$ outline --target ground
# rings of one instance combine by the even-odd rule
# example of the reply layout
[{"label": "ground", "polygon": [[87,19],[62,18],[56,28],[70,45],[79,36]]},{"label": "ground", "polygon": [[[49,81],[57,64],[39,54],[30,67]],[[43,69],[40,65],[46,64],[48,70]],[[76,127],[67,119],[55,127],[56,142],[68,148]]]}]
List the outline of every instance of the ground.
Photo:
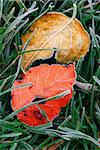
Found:
[{"label": "ground", "polygon": [[[0,0],[0,149],[20,150],[24,150],[40,149],[45,150],[49,149],[54,150],[56,149],[61,150],[98,150],[100,145],[98,144],[100,129],[100,102],[99,104],[100,96],[100,58],[100,49],[99,45],[100,35],[99,37],[100,29],[100,4],[99,0],[73,0],[52,0],[54,1],[48,0],[29,0],[25,1],[19,0],[12,1],[8,0]],[[22,71],[21,66],[21,54],[22,50],[21,45],[22,44],[21,37],[28,29],[32,22],[47,12],[54,11],[61,12],[68,16],[72,17],[73,3],[76,3],[77,11],[76,18],[80,20],[84,27],[90,35],[91,43],[89,51],[85,57],[76,62],[77,82],[85,83],[80,86],[76,84],[74,87],[74,92],[73,97],[69,104],[64,108],[62,110],[59,116],[51,123],[44,125],[40,127],[30,127],[23,124],[15,117],[17,112],[13,113],[11,106],[11,95],[12,85],[15,80]],[[56,63],[56,61],[52,58],[44,61],[43,60],[39,60],[33,63],[32,66],[38,65],[42,63]]]}]

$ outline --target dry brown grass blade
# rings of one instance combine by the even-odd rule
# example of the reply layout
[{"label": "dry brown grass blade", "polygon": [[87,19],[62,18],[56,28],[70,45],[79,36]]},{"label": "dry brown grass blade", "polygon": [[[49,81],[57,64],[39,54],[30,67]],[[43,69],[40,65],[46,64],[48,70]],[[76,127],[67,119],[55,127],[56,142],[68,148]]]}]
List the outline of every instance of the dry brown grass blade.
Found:
[{"label": "dry brown grass blade", "polygon": [[49,147],[47,146],[41,150],[57,150],[58,147],[64,143],[64,141],[62,139],[61,141],[57,143],[52,145],[52,146]]}]

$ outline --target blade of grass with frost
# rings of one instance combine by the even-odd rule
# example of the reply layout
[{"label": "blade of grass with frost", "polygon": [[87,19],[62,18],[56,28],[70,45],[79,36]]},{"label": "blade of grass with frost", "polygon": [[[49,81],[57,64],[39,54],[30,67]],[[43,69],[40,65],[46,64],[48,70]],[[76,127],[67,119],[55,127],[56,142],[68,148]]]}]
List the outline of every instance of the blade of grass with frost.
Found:
[{"label": "blade of grass with frost", "polygon": [[39,109],[41,113],[45,118],[48,122],[50,122],[48,117],[44,110],[42,109],[37,105],[38,110]]},{"label": "blade of grass with frost", "polygon": [[23,84],[23,85],[10,88],[9,89],[4,91],[1,93],[0,92],[0,96],[1,96],[9,92],[14,89],[23,88],[29,86],[29,87],[33,85],[30,83],[26,83],[28,84]]},{"label": "blade of grass with frost", "polygon": [[64,0],[64,1],[60,7],[59,6],[58,11],[61,11],[62,10],[68,5],[69,1],[70,0]]},{"label": "blade of grass with frost", "polygon": [[73,137],[71,138],[80,138],[85,139],[92,142],[98,146],[100,146],[100,143],[99,145],[98,141],[95,140],[95,139],[88,135],[79,131],[65,127],[61,127],[59,126],[58,128],[63,131],[63,135],[65,132],[66,136],[68,135],[69,137],[69,135]]},{"label": "blade of grass with frost", "polygon": [[67,125],[68,123],[72,118],[72,116],[70,114],[61,124],[60,126],[63,127]]},{"label": "blade of grass with frost", "polygon": [[0,0],[0,22],[1,20],[2,13],[3,7],[3,0]]},{"label": "blade of grass with frost", "polygon": [[27,12],[26,12],[22,15],[16,18],[9,26],[6,30],[4,34],[2,35],[2,39],[4,39],[6,35],[16,28],[17,25],[18,27],[18,25],[21,21],[22,19],[29,15],[29,14],[34,12],[38,10],[38,8],[34,8],[36,9],[30,10]]},{"label": "blade of grass with frost", "polygon": [[82,101],[83,98],[85,98],[85,96],[82,97],[80,92],[79,97],[79,102],[81,110],[82,110],[83,106]]},{"label": "blade of grass with frost", "polygon": [[97,77],[99,77],[100,73],[100,67],[99,65],[95,73],[96,78]]},{"label": "blade of grass with frost", "polygon": [[8,45],[10,48],[10,44],[11,44],[13,39],[17,33],[18,32],[19,32],[22,27],[30,20],[28,18],[20,24],[13,32],[12,30],[12,37],[11,35],[10,39],[7,39],[9,40],[5,43],[8,44],[9,41],[9,45]]},{"label": "blade of grass with frost", "polygon": [[22,135],[22,133],[10,133],[8,134],[4,134],[0,135],[0,139],[2,138],[6,138],[4,139],[9,138]]},{"label": "blade of grass with frost", "polygon": [[87,83],[89,82],[81,76],[79,75],[77,75],[77,77],[79,80],[79,81]]},{"label": "blade of grass with frost", "polygon": [[[30,41],[33,35],[34,35],[36,31],[35,29],[33,33],[32,31],[32,33],[28,39],[27,40],[22,49],[22,55],[23,53],[29,44]],[[24,69],[23,69],[21,65],[22,60],[22,56],[21,54],[19,61],[18,68],[16,74],[16,78],[19,72],[20,68],[20,66],[22,71],[25,75],[26,73]]]},{"label": "blade of grass with frost", "polygon": [[[9,48],[11,44],[13,39],[15,36],[24,25],[28,22],[28,18],[23,22],[21,23],[23,24],[21,24],[13,31],[12,32],[9,36],[11,37],[8,38],[7,36],[8,40],[6,40],[6,42],[1,51],[0,50],[0,54],[1,54],[5,47],[6,47],[5,51],[7,49],[7,53],[8,51],[8,46]],[[7,47],[5,46],[7,45]]]},{"label": "blade of grass with frost", "polygon": [[27,10],[27,9],[25,5],[22,1],[23,0],[15,0],[18,5],[19,5],[20,9],[24,8],[25,10],[26,12]]},{"label": "blade of grass with frost", "polygon": [[69,143],[68,141],[66,145],[64,145],[63,150],[69,150],[69,147],[71,142],[69,140]]},{"label": "blade of grass with frost", "polygon": [[63,11],[63,13],[67,13],[74,10],[72,9],[74,8],[70,8],[68,9]]},{"label": "blade of grass with frost", "polygon": [[99,120],[100,122],[100,108],[96,102],[96,107],[95,105],[96,111],[96,116]]},{"label": "blade of grass with frost", "polygon": [[37,4],[35,0],[31,5],[31,7],[27,9],[30,10],[36,7],[36,3]]},{"label": "blade of grass with frost", "polygon": [[51,0],[47,0],[44,4],[40,12],[38,13],[41,14],[44,10],[45,12],[45,8],[50,1]]},{"label": "blade of grass with frost", "polygon": [[51,137],[49,137],[39,145],[38,144],[37,149],[39,149],[43,148],[51,141]]},{"label": "blade of grass with frost", "polygon": [[[53,145],[58,145],[58,147],[65,142],[62,140],[64,139],[60,138],[58,139],[57,139],[53,141],[47,145],[48,149],[49,147],[53,147]],[[43,146],[44,148],[44,145]]]},{"label": "blade of grass with frost", "polygon": [[47,129],[53,127],[53,126],[52,122],[48,122],[50,123],[46,123],[46,124],[33,127],[29,127],[29,126],[24,124],[25,128],[29,130],[31,132],[39,134],[43,134],[44,135],[45,134],[46,135],[45,131],[44,133],[45,129]]},{"label": "blade of grass with frost", "polygon": [[[13,33],[11,38],[9,38],[9,41],[7,43],[9,42],[9,44],[7,46],[10,46],[11,43],[14,37],[20,29],[28,22],[28,19],[26,19],[26,21],[20,25],[19,25],[19,27],[15,30],[15,32]],[[0,74],[0,76],[5,73],[16,61],[18,59],[18,56],[15,58],[15,60],[13,60],[13,62],[10,65],[8,65],[8,67],[7,67],[3,70],[3,72]],[[16,75],[13,81],[15,80],[18,74],[18,72],[16,73]],[[20,67],[20,64],[19,64]],[[3,50],[3,49],[2,49]],[[19,60],[20,61],[20,60]],[[20,63],[21,63],[21,62]],[[13,83],[13,82],[12,82]]]},{"label": "blade of grass with frost", "polygon": [[67,139],[71,139],[69,140],[74,139],[83,139],[93,142],[95,145],[100,146],[100,143],[99,145],[98,141],[95,140],[95,139],[90,136],[83,133],[79,131],[75,130],[65,127],[60,127],[60,126],[57,128],[61,130],[58,130],[46,129],[45,133],[46,132],[49,134],[54,134],[59,136],[67,140]]},{"label": "blade of grass with frost", "polygon": [[94,83],[92,88],[90,98],[91,98],[90,107],[90,115],[92,119],[94,116],[94,112],[93,114],[94,106],[93,108],[94,104],[94,96],[95,92],[94,89],[95,83]]},{"label": "blade of grass with frost", "polygon": [[79,59],[76,65],[76,68],[77,74],[81,74],[80,73],[82,69],[82,65],[83,59],[82,57],[80,60]]},{"label": "blade of grass with frost", "polygon": [[2,143],[4,144],[0,144],[0,148],[1,148],[5,147],[14,143],[19,143],[23,141],[27,141],[27,140],[31,139],[32,136],[31,135],[23,138],[21,138],[17,140],[11,141],[6,141]]},{"label": "blade of grass with frost", "polygon": [[100,87],[100,80],[95,76],[93,76],[93,78],[95,81],[95,82],[99,84]]},{"label": "blade of grass with frost", "polygon": [[49,8],[46,9],[46,10],[37,17],[30,23],[28,25],[23,31],[23,33],[25,33],[31,25],[41,17],[48,12]]},{"label": "blade of grass with frost", "polygon": [[51,129],[46,129],[44,132],[47,134],[51,135],[53,137],[61,137],[63,139],[70,141],[71,140],[70,137],[67,136],[65,139],[62,133],[61,135],[61,132],[57,130]]},{"label": "blade of grass with frost", "polygon": [[0,76],[2,76],[12,65],[16,62],[19,57],[17,57],[11,62],[11,64],[7,66],[9,67],[7,67],[3,70],[4,71],[0,73]]},{"label": "blade of grass with frost", "polygon": [[21,144],[28,150],[33,150],[33,147],[31,146],[26,142],[23,142],[22,140]]},{"label": "blade of grass with frost", "polygon": [[89,28],[90,32],[92,39],[92,40],[94,47],[98,47],[99,49],[99,40],[98,40],[94,31],[90,26]]},{"label": "blade of grass with frost", "polygon": [[[53,146],[54,145],[59,144],[59,147],[61,142],[63,145],[63,141],[62,138],[55,140],[50,143],[47,142],[50,142],[51,138],[49,138],[47,139],[42,143],[38,146],[37,147],[38,150],[41,149],[45,148],[45,147],[49,148]],[[48,143],[48,144],[47,145],[47,143]],[[35,150],[36,150],[36,149],[35,148]],[[53,150],[53,149],[52,148],[52,150]]]},{"label": "blade of grass with frost", "polygon": [[[18,143],[13,143],[15,144],[12,144],[9,150],[16,150],[16,149],[18,145]],[[14,140],[15,140],[15,139],[14,138]]]},{"label": "blade of grass with frost", "polygon": [[85,116],[85,107],[83,107],[82,116],[81,114],[81,118],[80,129],[83,124]]},{"label": "blade of grass with frost", "polygon": [[10,76],[3,80],[3,81],[0,86],[0,91],[1,91],[7,82],[13,75]]},{"label": "blade of grass with frost", "polygon": [[22,111],[28,107],[30,106],[34,106],[33,105],[45,102],[49,100],[54,100],[58,99],[59,102],[59,98],[61,98],[65,96],[66,95],[70,94],[70,92],[72,91],[68,90],[66,91],[65,91],[61,93],[56,95],[49,98],[48,98],[34,102],[28,104],[19,109],[5,117],[4,120],[7,120],[14,117],[16,114]]},{"label": "blade of grass with frost", "polygon": [[[29,19],[27,18],[25,21],[25,22],[23,22],[22,24],[18,26],[18,28],[13,33],[12,35],[11,38],[9,38],[5,46],[6,46],[6,50],[7,50],[7,52],[6,53],[8,53],[8,47],[10,47],[11,44],[15,36],[20,30],[28,22]],[[15,59],[17,58],[17,55]],[[8,44],[7,44],[8,43]],[[6,45],[7,45],[7,46]]]},{"label": "blade of grass with frost", "polygon": [[33,33],[32,31],[32,33],[28,39],[27,40],[22,49],[22,55],[23,53],[29,44],[30,41],[34,34],[35,34],[36,30],[35,29]]},{"label": "blade of grass with frost", "polygon": [[21,128],[20,129],[20,124],[19,126],[15,123],[17,122],[13,122],[5,121],[1,119],[0,120],[0,127],[4,127],[5,130],[3,132],[1,131],[0,133],[1,135],[5,133],[6,129],[8,131],[9,130],[14,132],[18,132],[23,133],[29,135],[29,132]]},{"label": "blade of grass with frost", "polygon": [[34,134],[31,139],[28,143],[33,146],[36,141],[37,141],[40,136],[39,134]]},{"label": "blade of grass with frost", "polygon": [[8,0],[3,0],[4,5],[4,9],[2,10],[4,10],[4,14],[9,14],[9,12],[13,6],[15,2],[16,1]]},{"label": "blade of grass with frost", "polygon": [[56,51],[54,50],[59,51],[61,50],[66,51],[68,49],[59,49],[55,48],[57,49],[53,48],[51,49],[49,48],[43,48],[39,49],[35,49],[22,52],[17,53],[20,55],[26,53],[28,53],[36,51],[42,51],[47,50]]},{"label": "blade of grass with frost", "polygon": [[15,11],[15,7],[13,7],[7,16],[7,18],[5,15],[6,18],[4,26],[5,28],[9,23],[10,25],[10,21],[13,17]]},{"label": "blade of grass with frost", "polygon": [[18,16],[25,14],[24,13],[24,8],[23,8],[19,11]]},{"label": "blade of grass with frost", "polygon": [[[18,65],[17,68],[17,73],[16,71],[15,76],[12,82],[13,83],[18,75],[21,67],[22,58],[22,54],[19,59]],[[32,36],[33,36],[35,31],[34,31],[28,39],[24,45],[22,49],[22,52],[26,49],[30,41]],[[22,67],[22,70],[25,74],[25,72]]]}]

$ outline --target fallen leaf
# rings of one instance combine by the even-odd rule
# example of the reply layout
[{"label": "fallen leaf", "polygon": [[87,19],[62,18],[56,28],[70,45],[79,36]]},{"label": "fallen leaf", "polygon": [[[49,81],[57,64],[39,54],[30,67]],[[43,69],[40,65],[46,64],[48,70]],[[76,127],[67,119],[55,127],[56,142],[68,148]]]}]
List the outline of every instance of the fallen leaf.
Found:
[{"label": "fallen leaf", "polygon": [[[50,12],[40,18],[34,23],[32,25],[27,33],[21,37],[23,44],[24,45],[27,40],[31,35],[34,31],[35,31],[26,50],[26,53],[25,54],[23,54],[22,66],[25,70],[33,61],[40,59],[45,59],[51,57],[54,52],[54,48],[56,48],[55,50],[56,52],[56,56],[55,56],[58,62],[63,63],[68,63],[74,61],[78,59],[82,56],[84,56],[89,48],[90,42],[90,38],[88,34],[81,24],[76,18],[72,20],[64,14],[56,12]],[[32,50],[34,51],[30,52],[27,53],[28,50]],[[59,51],[56,51],[57,48]],[[42,50],[45,49],[47,50]]]},{"label": "fallen leaf", "polygon": [[[29,107],[21,112],[17,114],[18,119],[27,124],[31,126],[33,126],[47,123],[48,122],[46,118],[43,115],[41,111],[42,110],[45,112],[49,120],[51,121],[57,116],[58,116],[61,109],[61,108],[66,106],[69,102],[72,97],[72,88],[76,78],[75,72],[75,68],[74,64],[71,64],[66,67],[61,65],[50,65],[44,64],[42,65],[30,68],[30,70],[24,75],[22,80],[16,80],[13,85],[13,87],[20,86],[24,84],[30,83],[33,85],[30,87],[25,87],[13,89],[11,93],[12,95],[12,102],[11,104],[14,111],[18,109],[23,107],[23,106],[28,104],[33,101],[37,98],[48,98],[56,95],[68,90],[70,90],[70,94],[67,95],[62,98],[60,98],[56,100],[52,100],[48,101],[43,104],[34,105]],[[39,109],[40,107],[41,109],[41,110]]]}]

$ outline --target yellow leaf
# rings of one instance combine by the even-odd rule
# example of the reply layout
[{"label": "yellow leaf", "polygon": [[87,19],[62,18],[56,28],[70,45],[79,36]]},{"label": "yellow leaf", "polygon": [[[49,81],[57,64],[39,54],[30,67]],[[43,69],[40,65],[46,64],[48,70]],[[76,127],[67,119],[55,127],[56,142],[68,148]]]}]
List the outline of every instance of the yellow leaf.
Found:
[{"label": "yellow leaf", "polygon": [[[24,35],[22,37],[23,45],[35,30],[35,32],[34,35],[32,37],[28,46],[26,50],[27,51],[33,50],[34,51],[23,54],[22,66],[25,70],[33,61],[40,59],[46,59],[50,57],[51,57],[54,52],[54,48],[55,48],[56,54],[55,59],[60,63],[68,63],[79,59],[80,57],[85,55],[89,48],[90,42],[90,38],[88,34],[81,24],[76,18],[74,19],[70,18],[65,15],[61,13],[55,12],[50,12],[43,16],[34,23],[33,23],[28,32]],[[57,48],[57,52],[56,50]]]}]

